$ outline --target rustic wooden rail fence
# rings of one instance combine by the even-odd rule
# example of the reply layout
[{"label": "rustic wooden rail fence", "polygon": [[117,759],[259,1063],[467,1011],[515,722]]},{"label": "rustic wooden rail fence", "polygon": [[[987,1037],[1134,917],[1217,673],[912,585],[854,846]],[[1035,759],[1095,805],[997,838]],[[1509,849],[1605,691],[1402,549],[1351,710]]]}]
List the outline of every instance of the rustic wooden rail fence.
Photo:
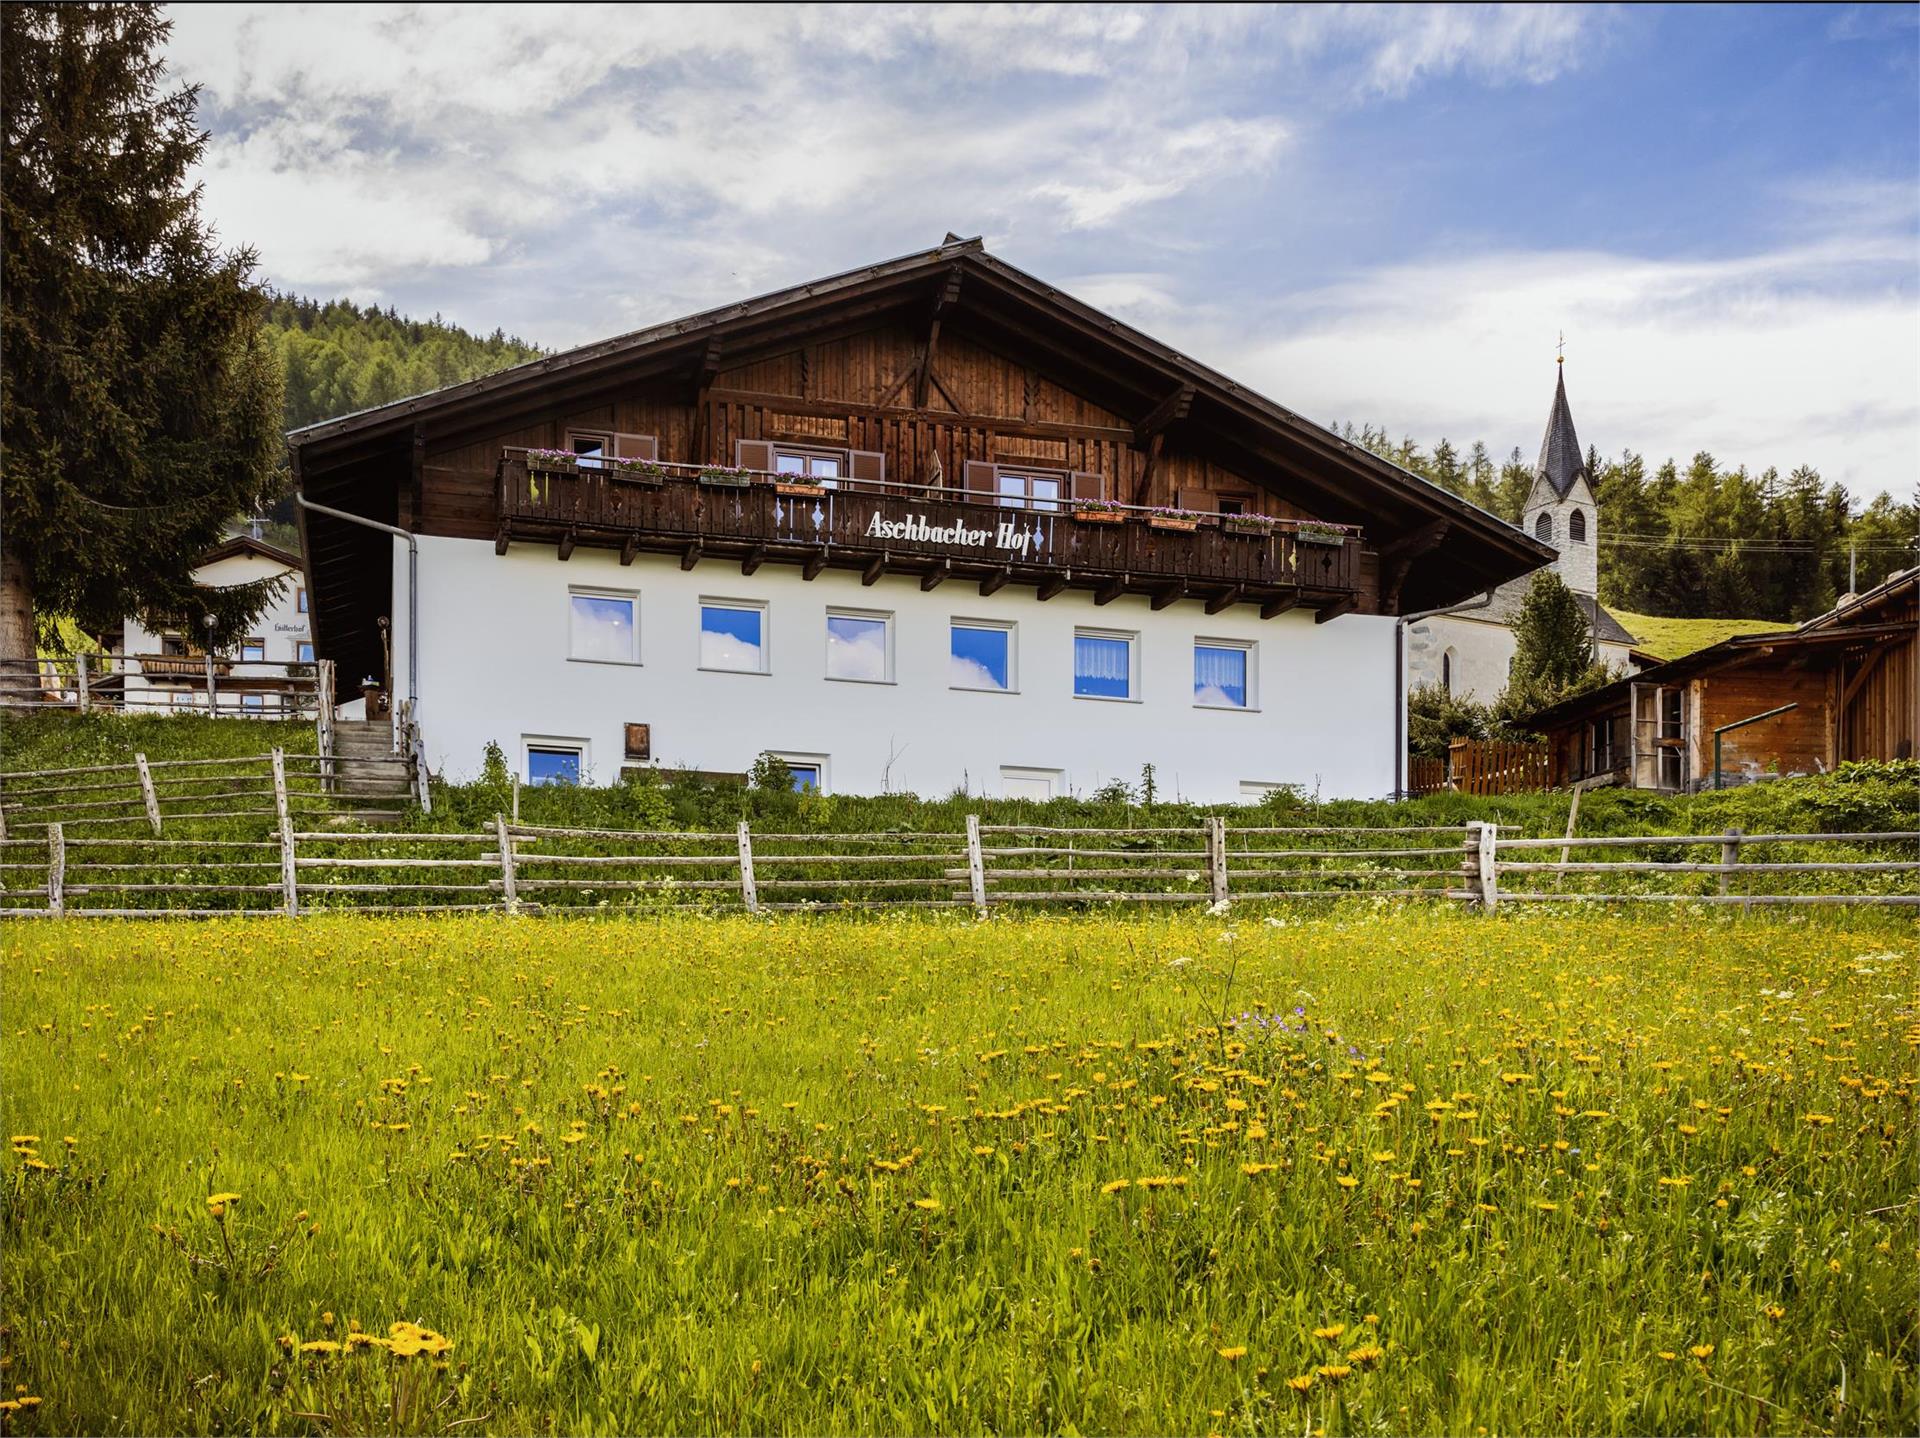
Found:
[{"label": "rustic wooden rail fence", "polygon": [[132,825],[147,827],[155,837],[209,820],[274,820],[283,809],[298,816],[343,818],[390,808],[396,801],[393,789],[407,787],[413,770],[406,757],[355,759],[360,780],[347,782],[334,773],[335,763],[320,755],[294,754],[278,749],[256,756],[160,761],[136,753],[133,762],[0,774],[0,838],[42,830],[56,821],[67,830]]},{"label": "rustic wooden rail fence", "polygon": [[[963,831],[851,834],[734,831],[616,831],[517,824],[500,815],[482,832],[356,832],[299,827],[290,800],[276,799],[271,837],[105,837],[70,834],[62,820],[0,841],[0,917],[170,917],[327,912],[641,913],[683,908],[742,911],[946,908],[986,915],[1005,906],[1189,903],[1223,910],[1236,903],[1337,899],[1459,901],[1488,912],[1513,903],[1630,902],[1920,906],[1920,832],[1524,838],[1483,823],[1403,828],[1239,827],[1218,816],[1182,829],[1093,829],[983,824],[970,815]],[[1622,859],[1566,857],[1575,851],[1634,851]]]},{"label": "rustic wooden rail fence", "polygon": [[314,718],[333,701],[332,662],[251,659],[241,655],[81,654],[67,656],[0,660],[0,711],[56,710],[161,715],[199,712],[226,718],[281,720]]}]

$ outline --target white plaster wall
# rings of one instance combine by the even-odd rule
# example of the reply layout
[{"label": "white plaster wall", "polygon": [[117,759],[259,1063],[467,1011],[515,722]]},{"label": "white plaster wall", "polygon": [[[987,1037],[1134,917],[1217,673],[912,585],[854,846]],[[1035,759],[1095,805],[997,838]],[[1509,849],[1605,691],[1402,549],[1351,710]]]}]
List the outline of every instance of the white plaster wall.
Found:
[{"label": "white plaster wall", "polygon": [[1408,687],[1442,682],[1442,655],[1449,647],[1455,651],[1452,692],[1458,697],[1490,704],[1507,684],[1511,660],[1517,646],[1513,631],[1504,624],[1479,621],[1463,616],[1437,616],[1408,626]]},{"label": "white plaster wall", "polygon": [[[197,567],[191,575],[196,584],[210,589],[227,588],[264,579],[288,576],[281,593],[253,623],[247,636],[265,640],[265,661],[275,666],[298,661],[300,643],[310,640],[309,616],[298,612],[298,592],[304,581],[300,572],[258,554],[238,554]],[[128,655],[156,655],[162,651],[161,636],[145,627],[137,617],[129,616],[123,624],[121,653]],[[125,683],[130,695],[130,707],[139,710],[167,708],[166,694],[149,695],[145,692],[155,688],[142,676],[129,674]],[[239,694],[219,695],[220,710],[241,708]],[[190,644],[197,647],[205,638],[202,633],[187,636]],[[250,667],[236,663],[234,673],[247,674]],[[205,691],[196,691],[200,708],[205,708]],[[256,671],[278,675],[284,670]]]},{"label": "white plaster wall", "polygon": [[[1000,792],[1002,766],[1063,771],[1068,790],[1084,794],[1115,777],[1137,783],[1143,762],[1154,763],[1162,792],[1208,802],[1238,801],[1243,783],[1293,782],[1328,796],[1385,796],[1398,782],[1393,618],[1350,614],[1320,626],[1303,610],[1262,622],[1251,605],[1208,616],[1196,601],[1153,612],[1143,595],[1096,607],[1090,594],[1070,590],[1043,604],[1014,585],[983,598],[973,583],[952,581],[924,594],[913,576],[888,576],[866,588],[855,573],[828,570],[809,583],[793,567],[769,565],[746,577],[735,564],[710,560],[685,573],[673,557],[643,556],[624,569],[613,552],[581,549],[563,564],[552,547],[520,544],[498,557],[489,542],[420,538],[421,726],[431,768],[458,779],[476,774],[486,742],[497,740],[520,771],[525,737],[586,740],[590,781],[613,782],[622,766],[624,722],[651,723],[655,763],[739,773],[763,750],[828,755],[828,792]],[[569,661],[569,586],[638,591],[641,662],[636,666]],[[698,606],[702,598],[767,601],[769,675],[700,671]],[[825,679],[826,613],[830,607],[894,613],[895,683],[870,685]],[[950,689],[948,623],[954,617],[1017,622],[1017,694]],[[1139,632],[1140,701],[1079,700],[1071,692],[1075,625]],[[1256,711],[1201,710],[1193,705],[1193,642],[1198,636],[1255,642]],[[395,675],[407,673],[406,546],[394,541]]]}]

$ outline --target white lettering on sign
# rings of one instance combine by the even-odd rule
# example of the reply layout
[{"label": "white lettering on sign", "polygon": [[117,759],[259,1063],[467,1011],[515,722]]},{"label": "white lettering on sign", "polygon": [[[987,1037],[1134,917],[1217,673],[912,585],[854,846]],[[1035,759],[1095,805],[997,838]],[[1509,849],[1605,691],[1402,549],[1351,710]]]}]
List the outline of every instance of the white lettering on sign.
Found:
[{"label": "white lettering on sign", "polygon": [[961,521],[943,525],[930,523],[924,514],[911,514],[902,519],[890,520],[875,512],[865,532],[865,537],[887,540],[905,540],[970,548],[993,547],[1025,554],[1032,536],[1029,531],[1018,528],[1010,521],[1000,521],[994,529],[971,528]]}]

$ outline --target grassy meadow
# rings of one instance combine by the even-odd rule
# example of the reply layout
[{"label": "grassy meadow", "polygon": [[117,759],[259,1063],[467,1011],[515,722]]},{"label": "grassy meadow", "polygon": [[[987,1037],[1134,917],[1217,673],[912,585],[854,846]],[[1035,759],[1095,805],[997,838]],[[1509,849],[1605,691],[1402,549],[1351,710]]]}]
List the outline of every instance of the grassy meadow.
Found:
[{"label": "grassy meadow", "polygon": [[1507,915],[1364,908],[1299,915],[595,921],[346,917],[197,923],[14,925],[0,935],[0,1107],[12,1148],[0,1189],[0,1422],[6,1432],[1250,1432],[1910,1433],[1920,1428],[1915,1120],[1916,929],[1889,916]]}]

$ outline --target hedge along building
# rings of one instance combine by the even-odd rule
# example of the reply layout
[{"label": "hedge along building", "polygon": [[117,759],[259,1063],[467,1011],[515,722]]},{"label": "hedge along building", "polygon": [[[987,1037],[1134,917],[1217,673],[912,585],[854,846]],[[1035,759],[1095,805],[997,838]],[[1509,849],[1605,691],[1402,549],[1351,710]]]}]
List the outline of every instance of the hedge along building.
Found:
[{"label": "hedge along building", "polygon": [[399,530],[397,536],[311,508],[301,513],[319,655],[414,695],[430,764],[457,777],[477,771],[487,741],[499,741],[524,778],[611,781],[630,763],[739,773],[770,751],[826,791],[1078,793],[1154,764],[1166,788],[1200,800],[1234,800],[1289,782],[1337,795],[1384,795],[1402,784],[1404,706],[1398,613],[1454,604],[1551,560],[1548,546],[988,254],[979,241],[950,239],[937,248],[537,360],[494,375],[293,432],[289,446],[304,500]]}]

